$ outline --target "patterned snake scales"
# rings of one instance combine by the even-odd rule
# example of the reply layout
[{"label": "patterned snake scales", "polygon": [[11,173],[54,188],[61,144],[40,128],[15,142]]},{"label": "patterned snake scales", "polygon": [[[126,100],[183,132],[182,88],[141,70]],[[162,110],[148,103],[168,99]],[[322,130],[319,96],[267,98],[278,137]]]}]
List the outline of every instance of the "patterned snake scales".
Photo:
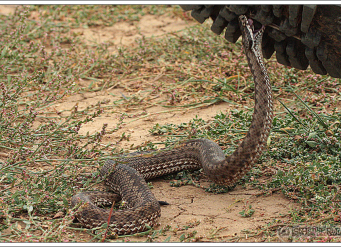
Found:
[{"label": "patterned snake scales", "polygon": [[270,82],[263,61],[261,50],[261,42],[265,26],[258,30],[254,30],[253,21],[245,16],[240,16],[239,20],[242,33],[243,46],[247,57],[249,66],[253,75],[255,84],[255,103],[253,116],[250,128],[245,138],[231,156],[225,156],[219,145],[208,139],[200,139],[190,140],[168,151],[163,151],[153,156],[124,157],[118,161],[108,160],[101,170],[101,177],[107,176],[105,183],[111,190],[117,194],[99,191],[83,192],[72,197],[71,204],[72,208],[80,202],[85,203],[76,216],[80,223],[87,228],[99,227],[108,221],[111,210],[97,207],[101,205],[110,205],[121,198],[126,202],[127,208],[113,211],[109,222],[110,230],[120,235],[131,234],[147,230],[146,224],[153,227],[157,223],[161,215],[160,205],[144,181],[163,175],[184,170],[193,170],[202,168],[204,172],[211,180],[217,184],[232,186],[249,170],[261,154],[269,135],[273,117],[272,106],[272,92]]}]

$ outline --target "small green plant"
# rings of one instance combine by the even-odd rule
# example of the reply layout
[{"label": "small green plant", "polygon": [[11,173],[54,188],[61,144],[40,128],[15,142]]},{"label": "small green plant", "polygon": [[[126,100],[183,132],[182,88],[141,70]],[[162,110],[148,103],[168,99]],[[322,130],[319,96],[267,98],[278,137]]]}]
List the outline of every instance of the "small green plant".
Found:
[{"label": "small green plant", "polygon": [[242,217],[246,217],[244,218],[250,217],[254,214],[255,210],[253,208],[252,210],[252,205],[250,204],[249,206],[244,209],[240,212],[239,213]]}]

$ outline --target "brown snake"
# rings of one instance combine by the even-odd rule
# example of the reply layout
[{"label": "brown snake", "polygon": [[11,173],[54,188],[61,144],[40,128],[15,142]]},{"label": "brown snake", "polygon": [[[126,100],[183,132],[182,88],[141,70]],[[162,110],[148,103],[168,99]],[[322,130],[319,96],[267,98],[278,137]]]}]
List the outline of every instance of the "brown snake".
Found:
[{"label": "brown snake", "polygon": [[111,216],[109,226],[111,230],[119,235],[131,234],[147,230],[146,225],[153,226],[157,223],[161,212],[159,203],[149,189],[145,180],[184,170],[191,170],[203,168],[204,173],[215,183],[230,186],[234,185],[252,166],[261,154],[269,135],[273,117],[272,106],[272,92],[270,82],[263,61],[261,50],[261,41],[265,26],[255,32],[252,21],[245,16],[240,16],[239,20],[242,33],[242,42],[255,83],[255,105],[251,125],[247,135],[231,156],[225,156],[219,145],[208,139],[200,139],[190,140],[169,151],[163,151],[153,156],[124,157],[116,161],[108,160],[101,170],[101,177],[107,176],[106,185],[117,194],[106,192],[94,191],[80,193],[72,197],[71,204],[73,208],[78,202],[86,202],[82,209],[75,215],[82,225],[88,228],[98,227],[108,222],[110,210],[98,207],[102,204],[111,204],[120,198],[127,203],[127,209],[114,211]]}]

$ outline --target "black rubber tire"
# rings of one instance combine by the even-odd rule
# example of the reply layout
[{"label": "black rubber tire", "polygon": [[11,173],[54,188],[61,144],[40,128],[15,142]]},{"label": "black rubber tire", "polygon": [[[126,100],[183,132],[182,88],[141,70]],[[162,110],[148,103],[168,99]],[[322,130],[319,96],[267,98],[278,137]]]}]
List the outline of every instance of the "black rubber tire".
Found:
[{"label": "black rubber tire", "polygon": [[226,40],[233,43],[237,41],[241,34],[238,23],[238,16],[243,14],[256,21],[260,25],[267,25],[263,39],[263,43],[262,48],[264,57],[268,59],[276,51],[276,58],[279,63],[296,68],[300,70],[305,70],[310,65],[314,73],[324,75],[328,73],[331,77],[341,78],[341,5],[180,5],[184,11],[190,11],[193,18],[202,23],[210,17],[214,21],[210,30],[219,35],[225,30],[224,36]]}]

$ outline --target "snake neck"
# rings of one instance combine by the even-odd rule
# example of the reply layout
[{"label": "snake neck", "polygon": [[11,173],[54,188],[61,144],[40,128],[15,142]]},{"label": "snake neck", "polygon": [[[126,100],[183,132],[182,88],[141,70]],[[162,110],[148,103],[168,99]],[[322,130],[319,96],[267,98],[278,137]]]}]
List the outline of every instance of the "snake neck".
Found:
[{"label": "snake neck", "polygon": [[[223,184],[228,186],[232,186],[250,170],[252,166],[262,153],[263,150],[266,145],[268,137],[269,136],[273,117],[273,102],[271,85],[267,71],[263,61],[263,57],[261,51],[261,47],[262,31],[249,47],[244,44],[244,50],[246,54],[249,66],[252,73],[255,85],[255,92],[254,96],[255,102],[251,125],[246,136],[234,152],[229,156],[227,156],[220,166],[216,166],[216,170],[209,170],[205,171],[209,175],[210,179],[219,184]],[[243,42],[247,41],[245,35],[243,35]]]}]

